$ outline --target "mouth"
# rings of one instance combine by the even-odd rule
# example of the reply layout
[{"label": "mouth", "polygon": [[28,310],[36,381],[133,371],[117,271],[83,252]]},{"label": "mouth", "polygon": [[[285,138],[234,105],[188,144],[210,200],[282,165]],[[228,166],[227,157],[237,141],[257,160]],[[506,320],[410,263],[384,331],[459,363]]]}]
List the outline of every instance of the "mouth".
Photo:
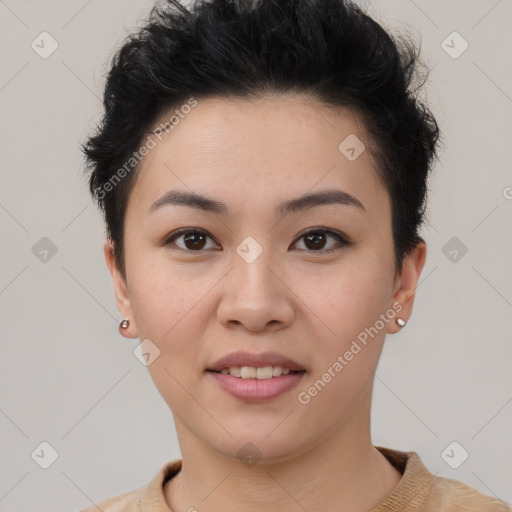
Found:
[{"label": "mouth", "polygon": [[[230,396],[247,403],[262,403],[271,401],[287,393],[300,384],[307,374],[306,370],[289,371],[286,373],[281,373],[282,368],[268,366],[266,367],[232,367],[218,371],[207,371],[207,376],[210,377],[213,383]],[[235,375],[240,372],[240,376]]]},{"label": "mouth", "polygon": [[292,370],[289,368],[276,365],[274,366],[267,365],[267,366],[254,367],[248,366],[238,366],[226,367],[219,370],[206,370],[213,373],[227,375],[241,379],[251,379],[264,380],[273,379],[292,374],[305,373],[305,369],[299,370]]},{"label": "mouth", "polygon": [[246,351],[239,351],[226,355],[206,369],[206,373],[214,384],[231,396],[243,401],[253,403],[263,403],[285,394],[298,385],[304,379],[307,374],[306,368],[290,358],[276,352],[267,352],[253,353]]}]

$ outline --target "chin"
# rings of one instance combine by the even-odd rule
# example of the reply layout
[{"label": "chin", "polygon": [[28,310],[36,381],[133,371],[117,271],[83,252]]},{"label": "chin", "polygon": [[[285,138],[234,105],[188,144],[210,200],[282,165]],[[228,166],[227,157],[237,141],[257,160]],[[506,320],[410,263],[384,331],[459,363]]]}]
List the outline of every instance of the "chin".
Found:
[{"label": "chin", "polygon": [[271,464],[283,462],[292,459],[308,449],[300,443],[295,435],[284,429],[279,433],[279,427],[273,426],[275,430],[264,428],[258,428],[258,423],[254,421],[252,429],[244,431],[236,431],[226,427],[233,437],[223,436],[221,443],[217,438],[216,442],[209,443],[211,448],[220,452],[226,456],[238,460],[245,465],[250,466],[257,464]]}]

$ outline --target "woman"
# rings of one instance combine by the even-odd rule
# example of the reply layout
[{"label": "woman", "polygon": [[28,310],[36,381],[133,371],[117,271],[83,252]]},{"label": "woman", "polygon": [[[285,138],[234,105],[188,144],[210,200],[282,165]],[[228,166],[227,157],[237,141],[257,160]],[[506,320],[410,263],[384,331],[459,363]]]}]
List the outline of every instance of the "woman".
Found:
[{"label": "woman", "polygon": [[105,114],[97,133],[84,144],[90,175],[90,190],[104,213],[108,235],[103,250],[113,280],[122,336],[141,339],[140,354],[156,386],[173,413],[182,457],[163,466],[147,486],[97,503],[102,511],[223,511],[227,510],[390,511],[511,511],[511,507],[457,481],[433,476],[415,453],[373,446],[370,434],[370,412],[374,377],[386,334],[397,333],[411,317],[416,288],[426,257],[426,244],[418,234],[424,218],[428,175],[440,144],[438,123],[417,97],[418,54],[413,43],[405,37],[392,37],[355,5],[343,0],[224,1],[198,2],[188,10],[173,0],[167,9],[155,7],[147,24],[117,52],[105,88]]}]

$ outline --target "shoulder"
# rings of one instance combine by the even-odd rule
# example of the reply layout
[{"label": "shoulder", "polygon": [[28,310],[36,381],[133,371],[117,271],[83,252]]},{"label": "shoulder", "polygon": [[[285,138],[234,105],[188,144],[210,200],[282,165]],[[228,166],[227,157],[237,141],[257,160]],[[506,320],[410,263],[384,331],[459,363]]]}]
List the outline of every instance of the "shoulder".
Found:
[{"label": "shoulder", "polygon": [[387,512],[394,510],[417,512],[512,512],[512,506],[495,497],[489,496],[459,481],[432,474],[425,466],[416,452],[404,452],[382,447],[376,447],[403,476],[399,483],[383,502],[371,512]]},{"label": "shoulder", "polygon": [[457,480],[441,477],[434,477],[433,484],[429,496],[427,510],[439,512],[453,511],[462,512],[512,512],[512,506],[504,502],[497,498],[489,496]]},{"label": "shoulder", "polygon": [[108,498],[101,501],[92,506],[82,510],[79,512],[98,512],[99,509],[103,512],[141,512],[141,507],[142,489],[137,489],[122,494],[120,495]]},{"label": "shoulder", "polygon": [[180,471],[182,463],[181,458],[164,464],[147,484],[136,489],[103,500],[87,508],[79,511],[83,512],[124,512],[161,512],[169,510],[165,500],[163,489],[165,482],[174,476]]}]

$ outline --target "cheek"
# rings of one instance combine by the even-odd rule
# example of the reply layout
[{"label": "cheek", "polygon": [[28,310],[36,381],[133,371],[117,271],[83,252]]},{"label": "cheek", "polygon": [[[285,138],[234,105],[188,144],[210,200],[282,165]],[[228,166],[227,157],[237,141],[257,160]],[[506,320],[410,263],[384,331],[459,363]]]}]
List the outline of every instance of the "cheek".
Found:
[{"label": "cheek", "polygon": [[204,280],[184,272],[176,264],[172,264],[161,249],[139,246],[133,243],[126,246],[126,255],[127,273],[130,278],[130,299],[139,332],[139,338],[143,336],[160,340],[172,335],[173,332],[180,329],[180,319],[187,319],[187,315],[198,301],[205,287]]},{"label": "cheek", "polygon": [[[307,407],[303,410],[308,410],[309,405],[331,417],[335,423],[339,421],[360,402],[363,396],[370,392],[374,372],[378,363],[387,326],[380,320],[381,314],[389,309],[388,276],[381,266],[377,265],[370,268],[362,259],[348,269],[335,273],[318,282],[317,293],[309,295],[307,304],[315,314],[310,316],[316,325],[312,330],[310,351],[312,355],[314,372],[300,390],[299,403]],[[319,424],[313,428],[321,428]]]},{"label": "cheek", "polygon": [[376,322],[389,306],[390,276],[382,262],[365,260],[362,256],[345,261],[344,265],[320,276],[300,280],[301,288],[296,292],[299,296],[304,297],[311,317],[317,326],[317,332],[325,342],[321,345],[329,352],[333,349],[340,349],[351,342],[362,331]]},{"label": "cheek", "polygon": [[181,369],[175,362],[182,362],[191,370],[195,364],[196,357],[200,349],[197,340],[202,339],[201,332],[206,322],[204,308],[205,301],[201,300],[211,287],[210,279],[185,275],[167,262],[152,258],[148,255],[137,260],[133,259],[130,283],[130,295],[132,307],[138,330],[138,336],[141,340],[150,339],[160,349],[160,357],[154,362],[159,365],[150,365],[150,372],[160,365],[173,371]]},{"label": "cheek", "polygon": [[153,270],[148,268],[144,272],[142,266],[139,273],[133,275],[131,292],[133,309],[136,320],[140,340],[149,339],[158,347],[159,355],[147,368],[157,389],[172,410],[185,411],[190,407],[190,396],[187,392],[202,375],[203,369],[198,362],[202,349],[200,342],[203,337],[203,330],[208,323],[205,309],[206,301],[201,299],[211,287],[206,279],[197,279],[192,281],[175,271],[166,275],[165,268],[155,266]]}]

